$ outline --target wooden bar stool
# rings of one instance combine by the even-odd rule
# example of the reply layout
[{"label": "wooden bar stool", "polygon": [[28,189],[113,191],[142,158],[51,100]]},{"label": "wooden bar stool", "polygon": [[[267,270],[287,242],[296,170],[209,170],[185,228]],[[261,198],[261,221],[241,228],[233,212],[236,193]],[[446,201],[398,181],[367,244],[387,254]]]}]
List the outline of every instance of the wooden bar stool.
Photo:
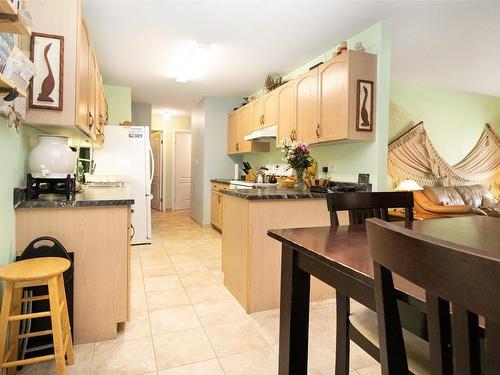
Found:
[{"label": "wooden bar stool", "polygon": [[[74,363],[73,347],[63,278],[63,274],[71,265],[67,259],[54,257],[43,257],[15,262],[0,268],[0,279],[6,282],[0,316],[0,351],[1,369],[7,368],[7,375],[16,374],[16,367],[44,361],[55,360],[57,374],[66,374],[65,362],[69,365]],[[54,346],[54,354],[41,356],[17,361],[19,340],[25,338],[41,336],[52,334]],[[28,319],[42,318],[50,316],[52,329],[20,335],[19,332],[21,320]],[[44,300],[49,299],[50,311],[21,314],[22,302]],[[48,295],[22,298],[23,287],[42,286],[48,285]],[[6,349],[8,337],[8,349]]]}]

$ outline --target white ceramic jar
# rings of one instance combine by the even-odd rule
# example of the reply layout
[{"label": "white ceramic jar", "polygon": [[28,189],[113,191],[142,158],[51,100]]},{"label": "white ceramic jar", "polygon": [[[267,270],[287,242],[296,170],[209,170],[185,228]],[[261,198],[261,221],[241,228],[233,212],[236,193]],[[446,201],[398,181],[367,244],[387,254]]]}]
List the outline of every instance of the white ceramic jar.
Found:
[{"label": "white ceramic jar", "polygon": [[50,178],[64,178],[69,174],[75,174],[76,158],[75,153],[69,148],[68,143],[69,138],[62,136],[40,135],[38,145],[31,151],[29,159],[29,166],[30,172],[35,178],[39,177]]}]

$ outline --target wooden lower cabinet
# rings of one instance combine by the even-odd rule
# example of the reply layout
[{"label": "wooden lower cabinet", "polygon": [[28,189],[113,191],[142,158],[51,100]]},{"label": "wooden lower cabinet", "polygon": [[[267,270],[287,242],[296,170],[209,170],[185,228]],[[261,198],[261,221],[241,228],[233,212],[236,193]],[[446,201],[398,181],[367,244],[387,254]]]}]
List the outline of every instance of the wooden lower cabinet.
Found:
[{"label": "wooden lower cabinet", "polygon": [[[223,214],[224,230],[222,234],[222,269],[224,273],[224,284],[248,313],[272,309],[279,307],[280,297],[281,253],[281,243],[267,236],[267,230],[272,229],[324,226],[330,226],[330,219],[325,199],[269,200],[249,200],[238,198],[228,195],[224,195],[224,207]],[[335,290],[312,276],[311,283],[311,299],[316,300],[332,298]],[[348,218],[346,212],[340,212],[339,217],[341,224],[348,223]]]},{"label": "wooden lower cabinet", "polygon": [[130,283],[131,261],[130,233],[131,229],[130,220],[131,211],[129,206],[103,206],[98,207],[51,208],[16,208],[16,253],[20,254],[33,239],[43,236],[50,236],[60,241],[67,251],[74,253],[74,311],[73,332],[74,344],[80,344],[117,338],[117,324],[130,319]]},{"label": "wooden lower cabinet", "polygon": [[224,194],[220,193],[220,189],[224,189],[229,188],[229,183],[217,182],[211,182],[211,225],[216,229],[222,232],[223,228],[223,204]]},{"label": "wooden lower cabinet", "polygon": [[222,231],[223,227],[222,213],[223,211],[223,196],[220,192],[216,192],[212,191],[211,202],[211,224],[217,229],[221,231]]}]

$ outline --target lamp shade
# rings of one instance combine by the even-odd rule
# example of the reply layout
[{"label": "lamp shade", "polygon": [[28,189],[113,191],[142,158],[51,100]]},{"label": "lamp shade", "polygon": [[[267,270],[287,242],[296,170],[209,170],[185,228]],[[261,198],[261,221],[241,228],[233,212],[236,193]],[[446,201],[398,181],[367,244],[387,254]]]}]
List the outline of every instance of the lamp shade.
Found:
[{"label": "lamp shade", "polygon": [[418,183],[413,180],[404,180],[397,186],[396,191],[410,191],[423,190],[423,189]]}]

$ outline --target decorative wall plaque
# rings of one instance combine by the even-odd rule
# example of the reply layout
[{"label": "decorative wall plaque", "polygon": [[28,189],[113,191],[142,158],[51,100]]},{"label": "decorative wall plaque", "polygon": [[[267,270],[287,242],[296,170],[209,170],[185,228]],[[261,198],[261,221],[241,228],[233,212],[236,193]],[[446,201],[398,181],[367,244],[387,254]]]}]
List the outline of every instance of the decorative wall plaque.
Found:
[{"label": "decorative wall plaque", "polygon": [[374,82],[365,80],[357,80],[357,96],[356,119],[356,130],[361,131],[373,131],[374,95]]},{"label": "decorative wall plaque", "polygon": [[64,37],[62,36],[37,33],[32,33],[31,37],[30,56],[37,69],[37,73],[32,79],[30,87],[29,100],[29,108],[35,108],[61,110],[63,109],[63,78],[64,56]]}]

